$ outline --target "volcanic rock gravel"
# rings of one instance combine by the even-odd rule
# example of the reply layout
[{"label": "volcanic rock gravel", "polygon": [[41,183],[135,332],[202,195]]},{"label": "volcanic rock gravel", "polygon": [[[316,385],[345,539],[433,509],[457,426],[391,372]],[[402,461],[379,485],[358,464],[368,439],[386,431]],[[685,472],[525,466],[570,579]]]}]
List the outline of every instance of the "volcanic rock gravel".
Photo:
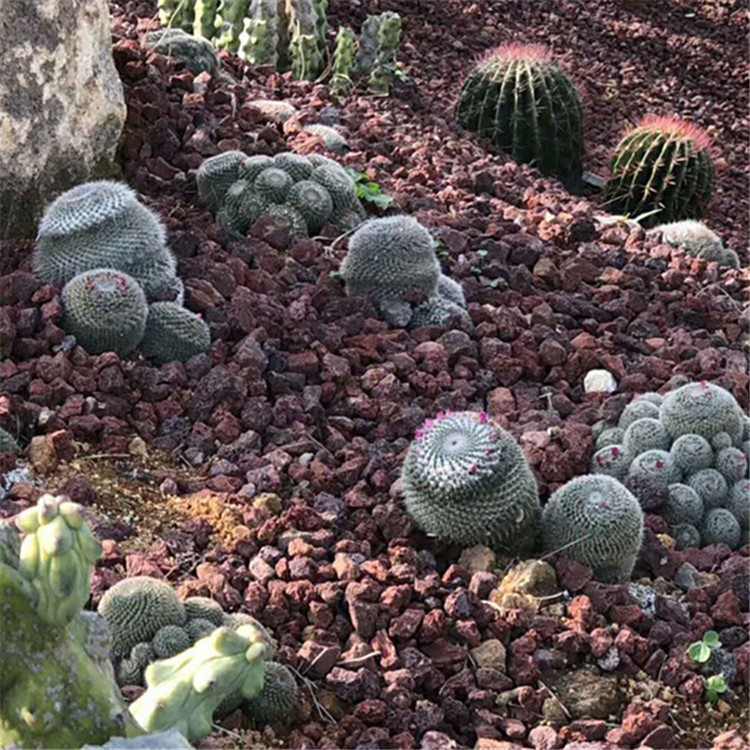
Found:
[{"label": "volcanic rock gravel", "polygon": [[[62,330],[59,290],[39,284],[30,272],[30,247],[4,247],[0,266],[0,425],[26,443],[36,434],[36,461],[51,468],[75,455],[74,439],[115,455],[129,453],[134,435],[198,469],[185,481],[177,468],[159,475],[165,495],[201,493],[184,502],[194,519],[142,552],[124,554],[112,540],[94,579],[95,600],[122,575],[169,575],[186,595],[211,595],[228,609],[249,611],[271,628],[280,645],[280,657],[316,682],[318,701],[337,721],[326,723],[306,692],[300,720],[282,739],[290,747],[472,747],[479,737],[485,750],[608,742],[621,747],[690,746],[739,723],[736,713],[712,727],[699,703],[704,679],[684,656],[687,645],[711,628],[720,631],[734,704],[741,705],[748,680],[748,547],[734,554],[722,546],[673,553],[663,545],[664,519],[651,515],[637,575],[645,576],[646,589],[599,585],[581,565],[553,560],[565,596],[542,607],[512,606],[500,615],[485,601],[500,579],[493,567],[418,534],[400,505],[397,477],[414,429],[439,410],[486,410],[519,439],[544,497],[587,468],[593,447],[592,426],[599,418],[614,421],[633,394],[706,378],[727,388],[746,406],[749,374],[742,345],[748,272],[720,268],[658,244],[640,229],[600,222],[596,198],[571,197],[557,183],[487,152],[452,122],[449,109],[476,55],[509,38],[546,42],[559,52],[585,93],[589,169],[604,174],[607,152],[625,122],[653,109],[674,111],[713,130],[724,165],[708,221],[747,262],[746,93],[736,82],[746,66],[739,39],[746,17],[730,3],[644,3],[416,2],[331,3],[331,23],[360,23],[367,11],[399,10],[405,19],[403,60],[411,81],[398,83],[391,99],[332,100],[325,85],[295,82],[221,54],[228,80],[218,82],[141,48],[139,39],[153,24],[152,2],[113,3],[114,57],[127,91],[128,119],[120,151],[124,177],[165,220],[186,288],[186,306],[206,318],[214,341],[210,354],[156,368],[140,357],[92,356],[72,346]],[[338,122],[352,149],[343,162],[367,173],[395,198],[395,210],[412,214],[435,233],[444,271],[464,285],[474,326],[459,330],[391,330],[361,301],[347,299],[335,274],[344,250],[307,238],[292,242],[273,221],[259,224],[248,239],[230,239],[196,202],[195,173],[204,158],[235,147],[250,153],[325,150],[301,128],[311,122]],[[289,100],[301,113],[281,129],[248,104],[260,97]],[[617,394],[584,395],[582,378],[595,367],[609,370],[619,382]],[[596,674],[589,703],[559,680],[586,662]],[[32,502],[34,491],[19,483],[0,510],[6,516]],[[80,478],[70,492],[90,501],[92,489]],[[731,731],[717,740],[717,749],[744,739]],[[691,700],[699,709],[695,727],[684,725]],[[561,692],[585,706],[574,716]]]}]

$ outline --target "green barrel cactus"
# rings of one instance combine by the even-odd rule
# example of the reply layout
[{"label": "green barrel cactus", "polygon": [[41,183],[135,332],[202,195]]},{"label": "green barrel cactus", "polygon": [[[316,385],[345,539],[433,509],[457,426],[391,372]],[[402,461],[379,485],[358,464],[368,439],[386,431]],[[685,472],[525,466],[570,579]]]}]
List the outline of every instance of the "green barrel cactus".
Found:
[{"label": "green barrel cactus", "polygon": [[293,673],[284,665],[274,662],[267,662],[265,666],[265,672],[263,689],[258,695],[245,701],[242,707],[244,712],[251,717],[255,726],[262,726],[290,721],[293,715],[294,709],[299,697],[299,690]]},{"label": "green barrel cactus", "polygon": [[710,443],[703,436],[692,434],[683,434],[674,441],[670,449],[670,453],[678,467],[687,475],[712,466],[714,461],[714,453]]},{"label": "green barrel cactus", "polygon": [[668,486],[681,482],[682,474],[669,453],[662,450],[654,449],[645,452],[634,458],[629,468],[625,484],[639,500],[644,510],[651,510],[660,506],[666,501],[668,494]]},{"label": "green barrel cactus", "polygon": [[335,210],[353,209],[357,200],[355,184],[352,180],[338,164],[336,168],[326,165],[322,165],[315,168],[309,178],[319,183],[327,190],[331,197]]},{"label": "green barrel cactus", "polygon": [[686,220],[660,225],[651,230],[650,234],[660,232],[663,242],[672,246],[683,248],[690,257],[700,258],[732,268],[739,268],[739,258],[734,251],[724,248],[721,238],[701,222],[688,219]]},{"label": "green barrel cactus", "polygon": [[173,302],[157,302],[149,306],[144,334],[140,346],[141,350],[159,364],[176,361],[186,361],[192,357],[208,351],[211,345],[210,330],[204,320],[194,313]]},{"label": "green barrel cactus", "polygon": [[223,608],[215,601],[206,597],[190,597],[184,600],[183,604],[186,615],[189,620],[196,619],[203,619],[211,622],[218,626],[225,624],[225,614]]},{"label": "green barrel cactus", "polygon": [[159,629],[153,638],[151,643],[156,659],[167,659],[172,657],[191,647],[192,643],[192,639],[184,628],[176,625],[168,625]]},{"label": "green barrel cactus", "polygon": [[590,469],[593,474],[601,474],[609,476],[622,481],[627,477],[628,473],[633,457],[624,446],[615,444],[606,446],[597,450],[593,456],[591,462]]},{"label": "green barrel cactus", "polygon": [[713,468],[701,470],[689,476],[686,483],[695,490],[702,497],[706,511],[715,508],[723,504],[729,493],[729,487],[726,480],[722,474]]},{"label": "green barrel cactus", "polygon": [[289,192],[287,200],[288,205],[297,210],[303,217],[310,233],[317,234],[333,212],[333,202],[329,193],[320,183],[310,180],[302,180],[294,185]]},{"label": "green barrel cactus", "polygon": [[179,28],[174,28],[150,33],[146,38],[146,46],[153,51],[165,56],[171,57],[182,62],[189,71],[196,75],[206,72],[215,77],[219,74],[221,65],[220,60],[211,42],[207,39],[194,36]]},{"label": "green barrel cactus", "polygon": [[246,160],[246,155],[239,151],[227,151],[204,160],[199,169],[196,176],[199,200],[210,210],[217,211],[222,205],[227,192],[230,188],[239,178],[239,172],[240,164]]},{"label": "green barrel cactus", "polygon": [[145,670],[149,664],[155,660],[156,656],[152,643],[137,643],[130,651],[128,656],[119,660],[117,664],[116,678],[117,684],[121,686],[130,685],[143,685]]},{"label": "green barrel cactus", "polygon": [[399,13],[388,11],[381,14],[381,20],[378,30],[378,44],[377,53],[369,80],[368,90],[379,96],[388,96],[396,71],[396,64],[397,52],[402,32],[402,22]]},{"label": "green barrel cactus", "polygon": [[144,292],[134,279],[122,272],[111,269],[96,269],[78,275],[65,285],[62,292],[63,317],[62,328],[69,334],[75,336],[77,343],[93,355],[113,350],[123,356],[137,347],[145,331],[148,308]]},{"label": "green barrel cactus", "polygon": [[535,479],[516,441],[484,413],[460,412],[453,414],[440,412],[435,419],[427,420],[417,432],[407,454],[402,471],[403,491],[407,511],[426,533],[465,546],[486,545],[515,553],[527,550],[534,544],[540,507]]},{"label": "green barrel cactus", "polygon": [[666,501],[659,512],[670,526],[685,523],[698,527],[704,515],[704,503],[702,498],[693,488],[688,485],[678,483],[669,485]]},{"label": "green barrel cactus", "polygon": [[3,453],[17,454],[20,450],[18,443],[12,435],[2,428],[0,428],[0,454]]},{"label": "green barrel cactus", "polygon": [[418,305],[413,310],[408,325],[410,329],[431,326],[444,327],[449,325],[451,321],[460,319],[471,323],[471,320],[465,309],[459,305],[440,296],[435,296],[429,298]]},{"label": "green barrel cactus", "polygon": [[715,508],[707,512],[702,524],[701,531],[703,545],[718,544],[725,544],[733,550],[738,548],[742,539],[742,530],[739,522],[729,510],[722,508]]},{"label": "green barrel cactus", "polygon": [[748,460],[743,451],[732,446],[721,449],[716,455],[714,466],[725,479],[729,485],[732,485],[747,475]]},{"label": "green barrel cactus", "polygon": [[238,179],[243,180],[251,184],[262,171],[274,165],[274,158],[264,155],[252,155],[244,158],[240,164],[238,170]]},{"label": "green barrel cactus", "polygon": [[632,422],[625,431],[623,439],[623,446],[631,455],[636,456],[649,450],[655,449],[669,451],[672,442],[668,432],[658,419],[644,418]]},{"label": "green barrel cactus", "polygon": [[[260,216],[268,205],[268,201],[264,199],[253,190],[249,181],[241,179],[234,183],[226,194],[223,211],[225,212],[228,227],[239,233],[244,235]],[[217,214],[217,219],[221,224],[220,214]]]},{"label": "green barrel cactus", "polygon": [[730,436],[733,445],[739,445],[742,437],[743,423],[743,413],[732,394],[719,386],[704,381],[687,384],[667,394],[660,408],[660,419],[674,439],[685,434],[698,434],[709,440],[723,431]]},{"label": "green barrel cactus", "polygon": [[492,55],[473,70],[463,85],[455,115],[461,126],[492,142],[495,147],[507,153],[517,162],[532,164],[545,174],[554,175],[570,189],[575,189],[580,185],[583,159],[583,108],[575,86],[567,74],[560,70],[547,49],[533,45],[510,44],[499,47]]},{"label": "green barrel cactus", "polygon": [[737,519],[745,533],[750,527],[750,480],[742,479],[734,484],[730,490],[729,496],[726,503],[726,507]]},{"label": "green barrel cactus", "polygon": [[700,218],[704,213],[712,193],[715,175],[710,150],[710,140],[705,131],[676,117],[661,117],[647,116],[624,136],[616,148],[611,164],[611,174],[605,187],[605,201],[609,212],[634,217],[653,212],[642,220],[643,226],[651,227],[667,222]]},{"label": "green barrel cactus", "polygon": [[356,36],[351,28],[341,26],[337,34],[333,57],[332,70],[332,76],[330,86],[331,93],[335,96],[345,96],[349,94],[354,86],[353,74],[357,45]]},{"label": "green barrel cactus", "polygon": [[622,427],[607,427],[601,431],[601,432],[596,438],[595,446],[597,450],[614,445],[622,445],[624,437],[625,431]]},{"label": "green barrel cactus", "polygon": [[635,399],[626,406],[621,415],[618,422],[619,427],[625,430],[633,423],[638,420],[648,418],[658,420],[660,415],[659,406],[648,400],[640,399]]},{"label": "green barrel cactus", "polygon": [[562,548],[562,555],[591,567],[597,580],[608,583],[626,583],[630,579],[642,540],[644,517],[638,501],[620,482],[610,476],[593,475],[574,478],[553,494],[544,509],[541,523],[544,549],[549,552]]},{"label": "green barrel cactus", "polygon": [[460,283],[441,273],[438,280],[438,295],[444,299],[464,309],[467,308],[463,287]]},{"label": "green barrel cactus", "polygon": [[670,528],[670,533],[675,541],[675,549],[680,550],[691,548],[700,548],[702,540],[700,532],[696,527],[691,524],[685,523],[680,523]]}]

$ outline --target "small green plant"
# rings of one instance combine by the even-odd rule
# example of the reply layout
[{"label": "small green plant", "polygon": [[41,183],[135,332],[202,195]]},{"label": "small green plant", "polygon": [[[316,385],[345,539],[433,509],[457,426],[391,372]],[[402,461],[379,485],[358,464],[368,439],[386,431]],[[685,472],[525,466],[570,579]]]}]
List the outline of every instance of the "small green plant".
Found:
[{"label": "small green plant", "polygon": [[356,194],[359,200],[373,205],[381,209],[387,209],[393,202],[393,198],[383,193],[379,184],[370,180],[367,175],[351,168],[347,168],[347,173],[355,184]]},{"label": "small green plant", "polygon": [[719,635],[716,631],[710,630],[704,634],[703,639],[695,642],[690,645],[688,649],[688,655],[692,661],[702,664],[708,662],[711,657],[712,651],[721,647]]},{"label": "small green plant", "polygon": [[705,697],[710,703],[715,704],[719,699],[722,694],[726,692],[727,688],[726,681],[724,677],[720,675],[715,675],[705,679],[704,688],[705,686]]}]

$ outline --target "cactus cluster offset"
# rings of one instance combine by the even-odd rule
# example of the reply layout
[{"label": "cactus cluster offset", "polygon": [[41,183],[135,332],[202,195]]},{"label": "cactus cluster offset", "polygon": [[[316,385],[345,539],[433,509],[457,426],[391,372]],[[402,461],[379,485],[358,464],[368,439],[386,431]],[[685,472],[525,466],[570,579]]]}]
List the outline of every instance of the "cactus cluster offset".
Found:
[{"label": "cactus cluster offset", "polygon": [[725,248],[720,237],[701,222],[690,219],[659,225],[652,229],[649,234],[661,233],[661,237],[663,242],[672,246],[683,248],[690,257],[703,258],[710,262],[716,262],[721,265],[736,269],[740,267],[738,255],[733,251]]},{"label": "cactus cluster offset", "polygon": [[605,188],[606,204],[610,212],[635,217],[650,214],[642,220],[643,225],[651,227],[667,222],[700,218],[704,213],[713,190],[714,176],[710,139],[705,131],[676,117],[660,117],[648,116],[625,135],[616,148],[611,164],[611,173]]},{"label": "cactus cluster offset", "polygon": [[463,86],[456,112],[457,120],[461,126],[492,142],[496,148],[507,153],[517,162],[531,164],[544,173],[555,176],[569,188],[574,189],[580,184],[583,160],[583,110],[579,95],[569,76],[560,69],[546,48],[533,45],[508,44],[500,47],[472,71]]},{"label": "cactus cluster offset", "polygon": [[439,413],[436,418],[429,420],[418,430],[406,456],[402,472],[403,489],[406,509],[424,531],[430,535],[466,546],[486,545],[514,553],[527,550],[534,544],[540,507],[535,479],[516,441],[483,412]]},{"label": "cactus cluster offset", "polygon": [[182,29],[176,28],[171,28],[147,34],[145,45],[153,51],[165,56],[172,57],[182,62],[189,71],[196,75],[205,72],[209,73],[213,76],[217,76],[220,69],[220,60],[213,45],[205,38],[194,36]]},{"label": "cactus cluster offset", "polygon": [[[736,548],[749,542],[750,488],[747,450],[748,420],[732,394],[717,385],[703,381],[688,384],[663,395],[645,394],[633,400],[622,412],[618,427],[600,423],[597,439],[597,450],[592,460],[591,472],[619,478],[638,499],[644,510],[661,514],[667,522],[679,548],[709,544],[719,539]],[[735,519],[737,525],[727,521],[727,513]]]},{"label": "cactus cluster offset", "polygon": [[201,317],[173,302],[156,302],[149,306],[144,332],[140,345],[141,350],[159,364],[175,361],[187,361],[191,357],[207,351],[211,343],[209,327]]}]

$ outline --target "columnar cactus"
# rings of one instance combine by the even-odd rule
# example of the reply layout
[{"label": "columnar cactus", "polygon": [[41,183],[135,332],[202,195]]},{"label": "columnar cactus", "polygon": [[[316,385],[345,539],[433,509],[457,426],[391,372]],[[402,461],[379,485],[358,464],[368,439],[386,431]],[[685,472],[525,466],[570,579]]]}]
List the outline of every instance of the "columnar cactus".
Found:
[{"label": "columnar cactus", "polygon": [[168,28],[178,28],[186,32],[192,33],[194,18],[194,4],[193,0],[158,0],[157,4],[159,12],[159,20],[162,25]]},{"label": "columnar cactus", "polygon": [[660,117],[648,116],[625,135],[618,145],[611,163],[611,175],[605,187],[606,205],[611,212],[635,217],[651,212],[656,212],[643,219],[643,226],[654,226],[661,223],[702,217],[712,193],[714,178],[710,139],[703,129],[675,117]]},{"label": "columnar cactus", "polygon": [[314,80],[320,73],[325,65],[325,57],[323,48],[320,42],[320,29],[318,22],[315,5],[312,0],[287,0],[287,12],[289,21],[290,41],[291,69],[295,80]]},{"label": "columnar cactus", "polygon": [[687,219],[654,227],[648,234],[660,232],[662,237],[662,241],[674,247],[682,247],[690,257],[703,258],[710,262],[715,262],[731,268],[739,268],[739,259],[736,253],[724,248],[721,238],[702,223],[694,220]]},{"label": "columnar cactus", "polygon": [[542,532],[545,551],[551,551],[562,548],[562,555],[591,566],[598,581],[610,583],[624,583],[629,580],[640,548],[643,530],[643,514],[638,501],[622,484],[612,477],[595,475],[575,478],[554,493],[545,507],[542,516]]},{"label": "columnar cactus", "polygon": [[381,15],[381,22],[378,29],[378,47],[375,62],[369,80],[369,90],[378,95],[387,96],[396,71],[396,61],[398,46],[401,38],[402,28],[401,18],[398,13],[388,11]]},{"label": "columnar cactus", "polygon": [[139,348],[159,364],[176,361],[183,362],[198,354],[207,352],[211,344],[210,330],[204,320],[194,313],[173,302],[158,302],[149,306],[145,329]]},{"label": "columnar cactus", "polygon": [[717,508],[708,511],[703,521],[701,529],[702,540],[704,545],[724,543],[734,550],[739,547],[742,537],[742,530],[739,522],[730,511],[723,508]]},{"label": "columnar cactus", "polygon": [[148,308],[144,293],[138,284],[128,275],[112,269],[97,269],[78,275],[66,284],[62,293],[63,314],[62,327],[66,332],[75,336],[77,343],[92,354],[114,351],[122,355],[127,354],[137,347],[145,331]]},{"label": "columnar cactus", "polygon": [[377,55],[378,47],[378,37],[380,26],[382,22],[382,15],[368,15],[363,24],[361,29],[358,48],[354,64],[354,72],[359,77],[369,76],[374,66]]},{"label": "columnar cactus", "polygon": [[281,24],[278,14],[279,5],[278,0],[251,0],[249,12],[243,23],[243,28],[239,38],[238,54],[240,58],[253,65],[271,64],[278,67],[278,52],[277,31]]},{"label": "columnar cactus", "polygon": [[402,472],[406,510],[428,534],[466,546],[483,544],[516,553],[533,547],[539,512],[538,493],[534,477],[516,441],[484,413],[459,412],[455,414],[441,413],[418,430],[406,457]]},{"label": "columnar cactus", "polygon": [[331,93],[337,96],[345,96],[350,93],[354,85],[353,76],[354,64],[356,53],[356,35],[350,27],[341,27],[337,35],[333,58],[333,72],[330,85]]},{"label": "columnar cactus", "polygon": [[194,7],[194,15],[193,33],[197,38],[213,39],[216,32],[216,17],[218,4],[218,0],[195,0]]},{"label": "columnar cactus", "polygon": [[456,115],[461,126],[492,142],[497,149],[508,153],[516,162],[531,163],[544,173],[554,175],[570,188],[576,188],[581,180],[583,153],[583,110],[578,92],[568,75],[561,71],[546,48],[533,45],[510,44],[502,46],[471,72],[462,89]]},{"label": "columnar cactus", "polygon": [[244,21],[249,9],[250,0],[221,0],[217,12],[215,24],[216,28],[215,43],[219,49],[225,49],[236,54],[240,45],[240,39],[243,29]]}]

